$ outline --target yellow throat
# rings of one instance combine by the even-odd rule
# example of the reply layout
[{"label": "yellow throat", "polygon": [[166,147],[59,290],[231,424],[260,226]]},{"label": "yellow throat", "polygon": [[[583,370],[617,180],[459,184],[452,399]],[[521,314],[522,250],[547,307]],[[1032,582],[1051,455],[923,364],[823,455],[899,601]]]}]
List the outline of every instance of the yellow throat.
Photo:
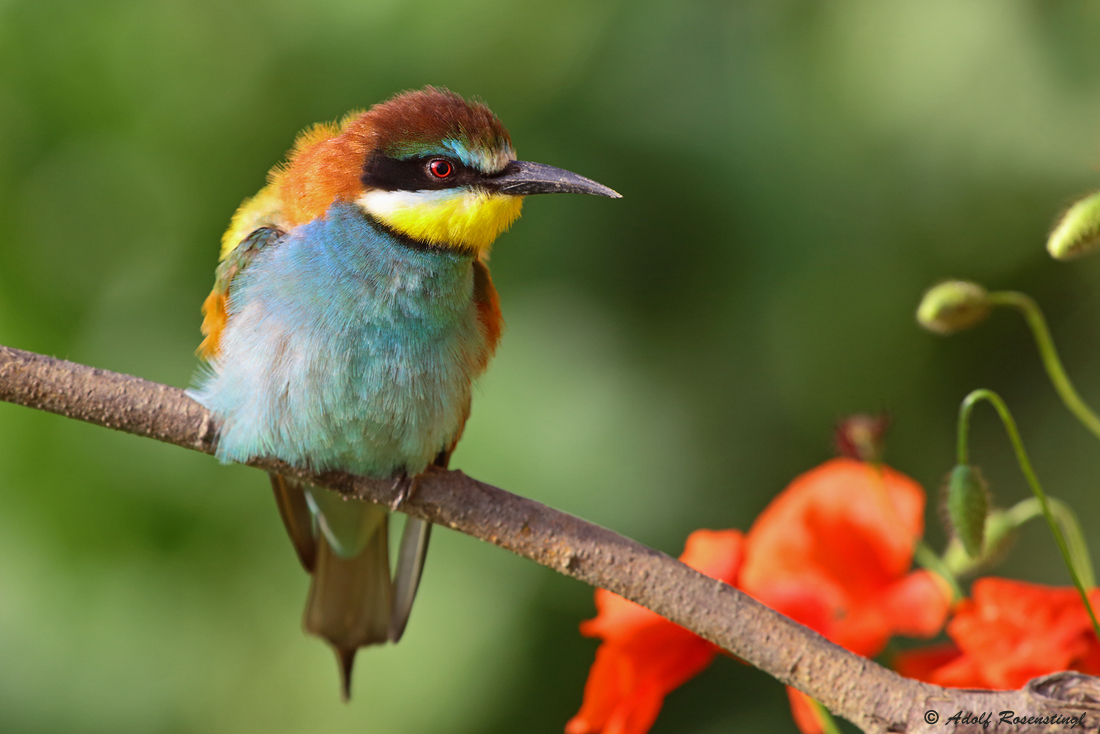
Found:
[{"label": "yellow throat", "polygon": [[523,197],[497,193],[481,189],[462,188],[449,190],[401,191],[371,190],[360,196],[356,202],[362,209],[396,232],[436,246],[468,249],[479,255],[487,252],[497,237],[509,228],[521,213]]}]

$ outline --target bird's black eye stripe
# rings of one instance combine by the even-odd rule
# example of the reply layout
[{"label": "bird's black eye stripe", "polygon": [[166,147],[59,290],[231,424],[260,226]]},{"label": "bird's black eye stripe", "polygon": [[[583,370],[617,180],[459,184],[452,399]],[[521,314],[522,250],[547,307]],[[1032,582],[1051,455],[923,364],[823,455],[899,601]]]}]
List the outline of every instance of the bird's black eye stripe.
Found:
[{"label": "bird's black eye stripe", "polygon": [[[388,157],[375,150],[367,159],[361,178],[362,183],[368,187],[391,191],[396,190],[406,190],[447,189],[480,182],[484,180],[484,175],[452,158],[441,156],[417,157],[402,160]],[[451,165],[450,174],[442,178],[432,174],[430,166],[432,161],[444,160]]]}]

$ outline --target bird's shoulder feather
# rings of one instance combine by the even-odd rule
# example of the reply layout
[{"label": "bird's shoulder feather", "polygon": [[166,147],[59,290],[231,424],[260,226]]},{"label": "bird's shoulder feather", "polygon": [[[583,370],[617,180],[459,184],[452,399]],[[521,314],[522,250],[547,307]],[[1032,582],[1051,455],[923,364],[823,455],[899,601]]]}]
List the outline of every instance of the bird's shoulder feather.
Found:
[{"label": "bird's shoulder feather", "polygon": [[256,227],[240,240],[236,245],[224,252],[223,257],[216,271],[214,287],[202,305],[203,320],[201,328],[204,338],[198,350],[199,356],[208,360],[217,356],[220,344],[220,339],[228,318],[227,305],[229,291],[234,279],[252,260],[260,250],[273,245],[285,236],[285,232],[273,224]]},{"label": "bird's shoulder feather", "polygon": [[482,259],[476,257],[473,262],[474,283],[473,290],[473,298],[477,307],[478,321],[485,339],[485,348],[481,356],[479,371],[484,370],[495,351],[503,330],[504,323],[499,303],[499,296],[492,282],[488,267]]}]

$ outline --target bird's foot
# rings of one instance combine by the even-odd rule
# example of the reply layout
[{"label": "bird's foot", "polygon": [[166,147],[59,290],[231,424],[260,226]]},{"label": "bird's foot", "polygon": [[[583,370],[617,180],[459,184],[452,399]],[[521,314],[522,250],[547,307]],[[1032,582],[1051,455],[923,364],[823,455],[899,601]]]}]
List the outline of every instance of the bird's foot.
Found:
[{"label": "bird's foot", "polygon": [[422,472],[410,478],[404,471],[396,476],[391,487],[391,499],[389,505],[391,511],[399,511],[404,504],[413,497],[417,490],[423,477],[429,473],[446,472],[446,468],[430,465]]},{"label": "bird's foot", "polygon": [[402,472],[394,478],[394,482],[391,488],[391,499],[389,505],[391,511],[397,512],[415,492],[418,482],[418,476],[409,477],[406,473]]}]

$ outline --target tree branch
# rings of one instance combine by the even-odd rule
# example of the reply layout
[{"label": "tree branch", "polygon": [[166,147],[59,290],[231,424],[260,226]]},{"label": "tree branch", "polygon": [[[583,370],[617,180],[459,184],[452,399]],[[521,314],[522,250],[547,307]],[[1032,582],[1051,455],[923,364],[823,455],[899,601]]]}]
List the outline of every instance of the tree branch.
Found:
[{"label": "tree branch", "polygon": [[[1003,723],[1000,712],[1015,712],[1014,717],[1080,717],[1086,731],[1100,730],[1100,680],[1074,673],[1061,673],[1034,680],[1018,691],[995,692],[945,689],[908,679],[849,652],[725,584],[705,576],[670,557],[603,528],[471,478],[456,470],[425,473],[399,511],[474,536],[593,586],[607,589],[658,613],[816,699],[866,732],[934,732],[956,712],[990,712],[994,729],[1053,732],[1072,729],[1071,723]],[[0,346],[0,399],[211,454],[216,446],[216,425],[210,413],[178,389],[137,378]],[[390,504],[392,483],[335,472],[317,474],[264,458],[248,462],[259,469],[279,472],[365,500]],[[986,731],[980,722],[955,724],[955,732]]]}]

